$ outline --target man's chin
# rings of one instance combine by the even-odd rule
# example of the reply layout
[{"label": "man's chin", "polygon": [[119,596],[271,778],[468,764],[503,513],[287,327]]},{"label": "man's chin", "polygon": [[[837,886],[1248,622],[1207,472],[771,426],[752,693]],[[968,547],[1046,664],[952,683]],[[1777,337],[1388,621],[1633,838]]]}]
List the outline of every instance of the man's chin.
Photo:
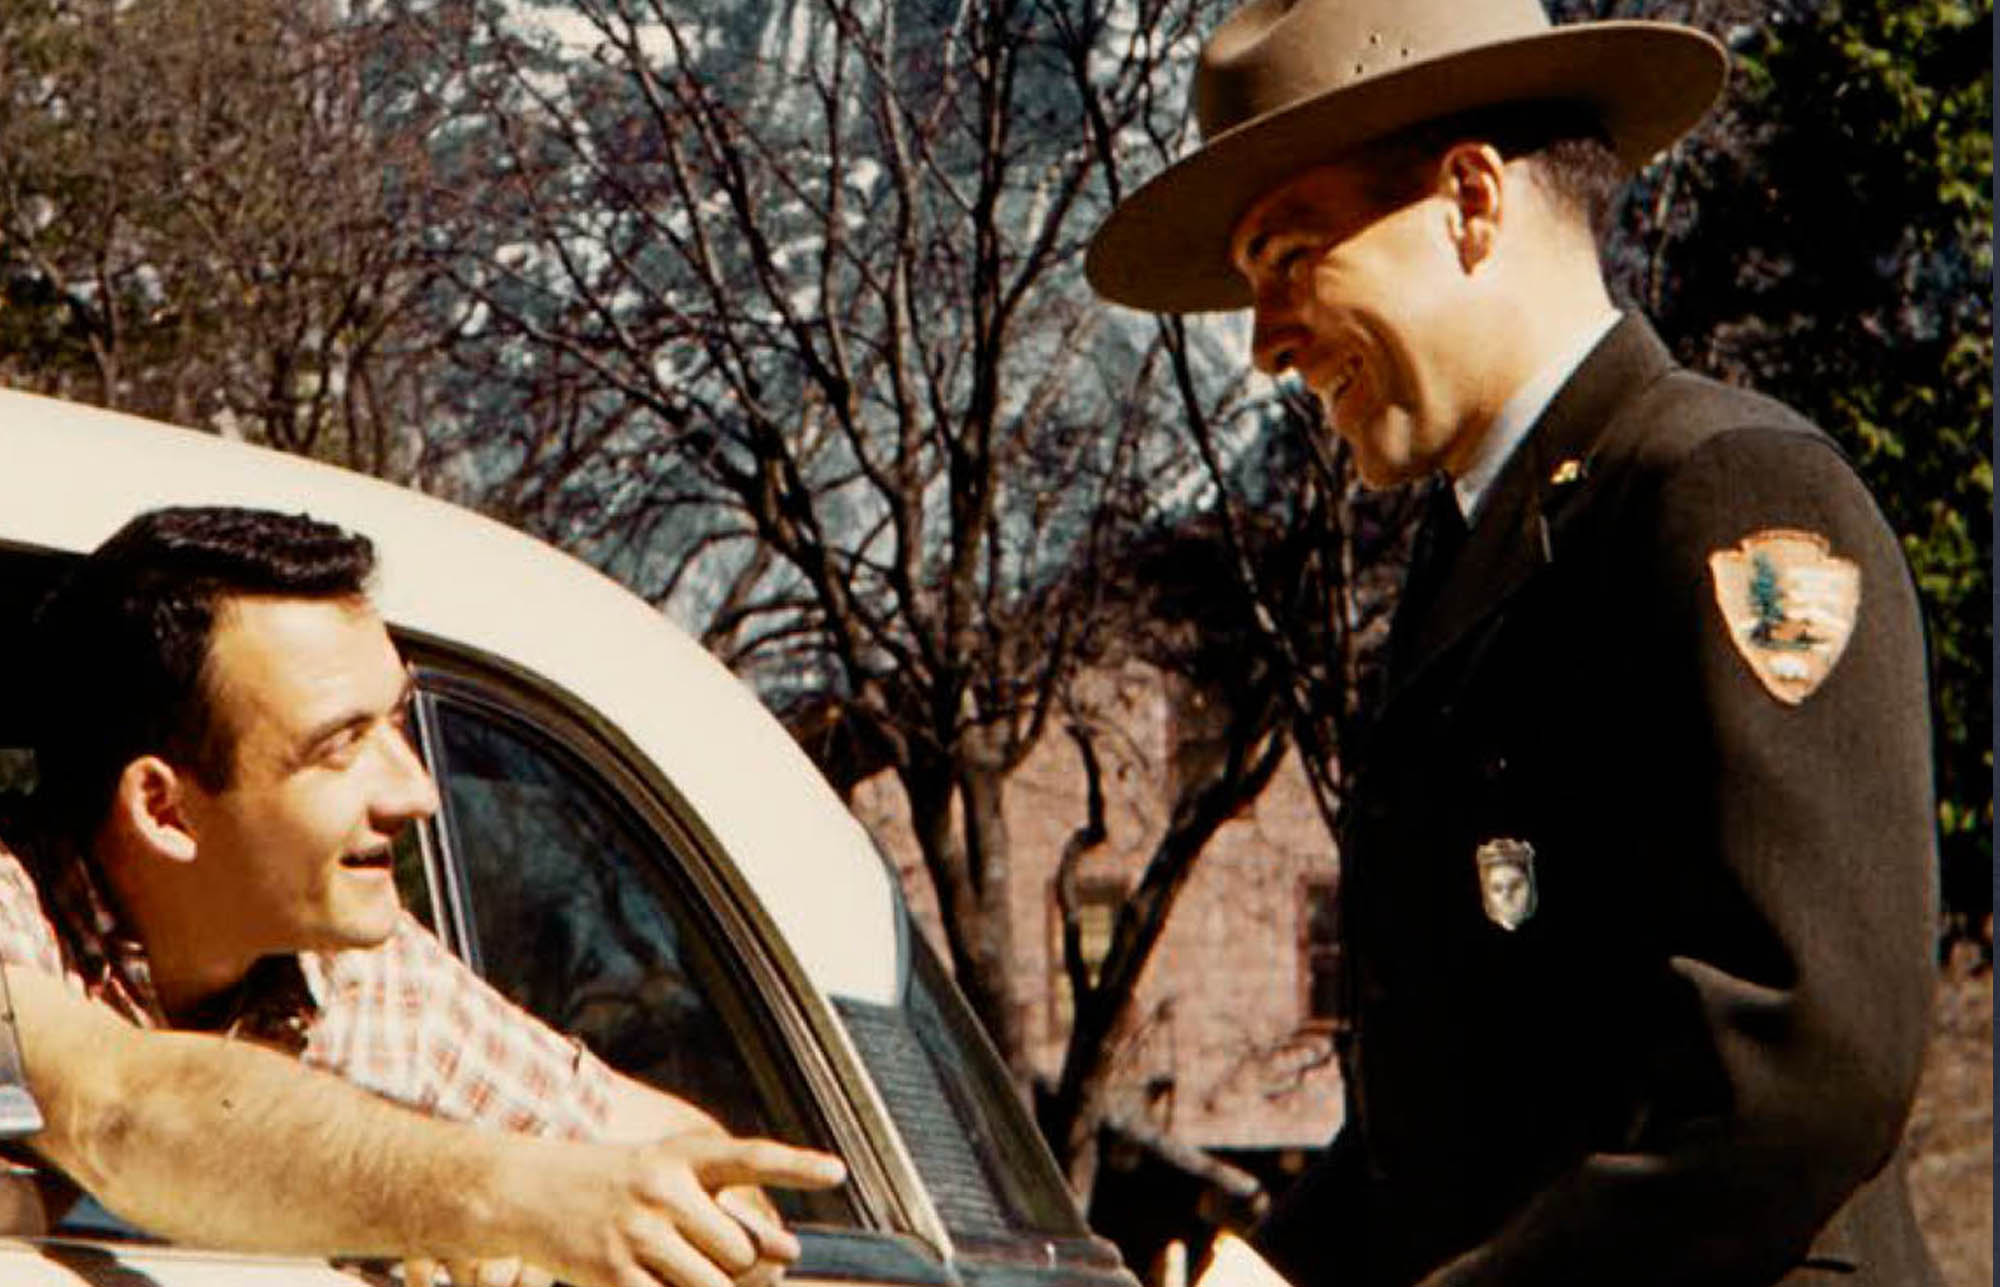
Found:
[{"label": "man's chin", "polygon": [[1391,459],[1357,445],[1353,453],[1357,474],[1362,484],[1372,490],[1387,490],[1405,485],[1425,475],[1428,471],[1409,462]]},{"label": "man's chin", "polygon": [[369,949],[381,946],[394,934],[402,914],[401,901],[392,895],[369,906],[346,909],[315,938],[314,950],[329,951]]},{"label": "man's chin", "polygon": [[1404,433],[1393,419],[1383,416],[1379,411],[1362,419],[1358,430],[1340,433],[1348,444],[1357,475],[1364,486],[1376,490],[1392,489],[1426,476],[1430,471],[1431,463],[1416,461]]},{"label": "man's chin", "polygon": [[1399,485],[1403,480],[1385,472],[1372,469],[1357,459],[1357,474],[1364,487],[1375,491],[1387,490]]},{"label": "man's chin", "polygon": [[328,940],[308,950],[325,955],[346,952],[362,952],[373,951],[384,946],[392,937],[392,933],[370,934],[351,933],[343,935],[328,936]]}]

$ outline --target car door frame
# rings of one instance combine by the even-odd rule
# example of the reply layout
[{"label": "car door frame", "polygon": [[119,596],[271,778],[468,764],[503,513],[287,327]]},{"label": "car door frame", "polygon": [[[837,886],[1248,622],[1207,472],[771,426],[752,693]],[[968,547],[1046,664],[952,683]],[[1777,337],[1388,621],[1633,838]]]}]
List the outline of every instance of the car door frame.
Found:
[{"label": "car door frame", "polygon": [[[776,1041],[793,1056],[802,1088],[848,1167],[859,1223],[851,1228],[807,1225],[798,1230],[807,1256],[789,1277],[812,1279],[820,1268],[843,1280],[918,1283],[952,1283],[953,1242],[835,1010],[810,982],[773,922],[716,838],[657,765],[589,705],[518,665],[454,642],[396,629],[414,681],[414,732],[426,763],[442,764],[437,705],[439,697],[494,709],[554,743],[599,779],[646,832],[655,862],[675,862],[717,932],[719,950],[740,970]],[[442,813],[425,824],[419,839],[441,940],[479,970],[481,963],[463,871]]]}]

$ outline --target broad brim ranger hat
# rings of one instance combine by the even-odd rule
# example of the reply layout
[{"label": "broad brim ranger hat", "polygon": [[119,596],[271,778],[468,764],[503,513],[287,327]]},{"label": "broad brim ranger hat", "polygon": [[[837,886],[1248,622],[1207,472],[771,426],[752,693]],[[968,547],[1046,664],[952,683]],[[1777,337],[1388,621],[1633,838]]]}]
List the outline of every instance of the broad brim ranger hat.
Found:
[{"label": "broad brim ranger hat", "polygon": [[1192,95],[1204,145],[1148,182],[1115,209],[1091,240],[1085,265],[1089,283],[1105,299],[1150,311],[1184,313],[1249,307],[1251,292],[1229,262],[1232,229],[1259,197],[1295,175],[1405,128],[1482,107],[1521,102],[1574,102],[1594,111],[1621,160],[1634,172],[1694,125],[1715,101],[1726,76],[1727,54],[1718,41],[1691,26],[1619,20],[1553,26],[1537,0],[1253,0],[1226,19],[1202,48]]}]

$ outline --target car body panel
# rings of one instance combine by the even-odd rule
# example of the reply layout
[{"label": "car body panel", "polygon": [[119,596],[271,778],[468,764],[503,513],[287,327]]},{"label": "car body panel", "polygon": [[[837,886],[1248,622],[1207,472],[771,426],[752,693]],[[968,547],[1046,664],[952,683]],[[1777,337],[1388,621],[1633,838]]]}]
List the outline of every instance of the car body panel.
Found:
[{"label": "car body panel", "polygon": [[870,839],[799,748],[735,676],[643,601],[583,564],[515,530],[443,501],[317,462],[38,396],[0,390],[0,538],[67,551],[90,550],[134,512],[164,504],[221,503],[284,509],[309,495],[309,513],[371,536],[381,556],[373,599],[397,626],[488,651],[534,672],[600,713],[663,769],[728,852],[815,985],[827,993],[887,1004],[895,1000],[895,891]]},{"label": "car body panel", "polygon": [[[943,1287],[1132,1287],[1112,1248],[1085,1231],[990,1048],[965,1032],[969,1016],[925,1028],[954,1051],[970,1051],[965,1085],[935,1073],[924,1118],[911,1118],[912,1080],[927,1066],[914,1032],[868,1027],[917,1062],[890,1068],[877,1039],[864,1052],[854,1035],[858,1015],[904,1020],[913,995],[934,1006],[936,984],[911,987],[912,929],[893,877],[869,838],[801,750],[742,683],[652,607],[589,567],[524,534],[445,502],[316,462],[74,404],[0,390],[0,551],[86,552],[138,511],[170,504],[238,504],[306,512],[370,536],[381,560],[371,596],[408,647],[419,676],[450,658],[511,682],[527,707],[548,704],[588,731],[629,780],[698,837],[692,867],[739,960],[748,962],[845,1158],[864,1218],[857,1227],[801,1226],[805,1256],[789,1277],[796,1284],[897,1283]],[[292,1287],[395,1282],[382,1270],[108,1239],[0,1239],[0,1282]],[[1055,1193],[1061,1220],[1015,1222],[1006,1201],[977,1221],[963,1216],[963,1191],[947,1184],[951,1165],[993,1177],[993,1191]],[[939,1159],[938,1130],[963,1140],[963,1159]],[[957,1097],[969,1093],[1006,1111],[966,1116]]]},{"label": "car body panel", "polygon": [[[0,1238],[0,1282],[12,1287],[402,1287],[401,1269],[388,1262],[358,1262],[347,1264],[302,1261],[297,1258],[219,1252],[162,1246],[120,1245],[114,1249],[85,1240]],[[881,1280],[794,1271],[787,1280],[795,1282],[807,1277],[817,1287],[869,1287]]]},{"label": "car body panel", "polygon": [[166,1247],[120,1245],[114,1252],[96,1243],[68,1239],[26,1240],[0,1237],[0,1281],[11,1287],[228,1287],[348,1287],[397,1281],[382,1274],[372,1275],[289,1258],[231,1254]]}]

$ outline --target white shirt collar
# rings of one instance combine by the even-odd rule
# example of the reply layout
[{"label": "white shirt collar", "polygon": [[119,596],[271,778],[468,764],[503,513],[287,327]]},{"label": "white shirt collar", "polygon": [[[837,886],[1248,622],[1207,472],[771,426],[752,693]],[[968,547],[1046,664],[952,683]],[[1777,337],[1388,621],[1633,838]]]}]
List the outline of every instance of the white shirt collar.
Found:
[{"label": "white shirt collar", "polygon": [[1459,507],[1469,524],[1475,521],[1481,504],[1495,479],[1559,390],[1621,316],[1614,310],[1588,325],[1550,362],[1511,395],[1478,445],[1475,457],[1452,482]]}]

